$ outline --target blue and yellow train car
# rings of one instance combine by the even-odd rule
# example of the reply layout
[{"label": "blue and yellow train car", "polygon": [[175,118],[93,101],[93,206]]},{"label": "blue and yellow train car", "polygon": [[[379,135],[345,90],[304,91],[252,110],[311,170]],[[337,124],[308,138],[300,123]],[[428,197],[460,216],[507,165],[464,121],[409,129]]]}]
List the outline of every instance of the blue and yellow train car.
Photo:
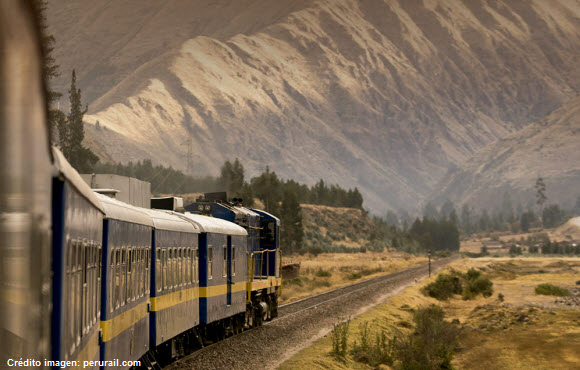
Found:
[{"label": "blue and yellow train car", "polygon": [[109,361],[117,359],[121,362],[137,360],[150,349],[149,323],[151,267],[151,247],[153,228],[153,222],[147,213],[137,208],[100,194],[97,195],[105,211],[105,217],[103,229],[103,275],[104,281],[101,297],[101,319],[102,341],[100,349],[100,361]]},{"label": "blue and yellow train car", "polygon": [[58,361],[66,360],[95,361],[99,359],[100,298],[102,265],[103,209],[99,200],[88,186],[66,160],[60,151],[53,148],[54,164],[58,174],[53,180],[53,245],[52,249],[53,291],[52,335],[52,359]]},{"label": "blue and yellow train car", "polygon": [[208,336],[213,339],[217,339],[231,331],[241,330],[245,324],[246,301],[246,283],[248,260],[247,232],[241,227],[229,222],[215,218],[187,213],[181,216],[199,225],[201,232],[199,239],[199,275],[200,317],[201,323],[208,331]]},{"label": "blue and yellow train car", "polygon": [[174,342],[183,338],[176,338],[182,333],[200,324],[199,310],[198,271],[198,245],[200,230],[198,225],[171,213],[154,210],[145,210],[151,218],[155,227],[152,238],[152,272],[151,289],[150,342],[152,346],[159,346],[163,343],[171,340],[166,347],[157,350],[169,350],[173,358],[180,345]]}]

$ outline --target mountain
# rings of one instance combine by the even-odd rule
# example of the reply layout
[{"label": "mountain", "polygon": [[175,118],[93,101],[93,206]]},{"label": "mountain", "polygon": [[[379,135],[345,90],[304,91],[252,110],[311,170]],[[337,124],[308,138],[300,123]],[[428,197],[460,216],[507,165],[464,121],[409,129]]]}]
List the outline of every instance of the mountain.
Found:
[{"label": "mountain", "polygon": [[216,174],[224,160],[239,157],[251,177],[268,166],[281,176],[312,184],[320,178],[347,187],[358,186],[365,198],[365,207],[383,215],[387,208],[411,208],[432,191],[449,170],[456,167],[487,145],[538,120],[580,92],[580,3],[567,0],[467,0],[463,1],[425,0],[344,0],[278,1],[256,0],[221,1],[94,0],[84,1],[49,0],[49,23],[58,43],[55,55],[63,73],[54,86],[65,92],[72,67],[77,69],[78,82],[89,105],[87,143],[105,160],[127,161],[145,158],[197,174]]},{"label": "mountain", "polygon": [[503,197],[506,192],[514,203],[520,202],[524,204],[535,197],[534,185],[538,177],[542,177],[546,185],[547,203],[561,203],[569,207],[574,205],[576,197],[580,195],[580,96],[572,99],[541,120],[485,148],[458,168],[450,172],[438,186],[436,192],[428,199],[437,204],[442,203],[448,198],[458,205],[466,203],[481,208],[500,207]]}]

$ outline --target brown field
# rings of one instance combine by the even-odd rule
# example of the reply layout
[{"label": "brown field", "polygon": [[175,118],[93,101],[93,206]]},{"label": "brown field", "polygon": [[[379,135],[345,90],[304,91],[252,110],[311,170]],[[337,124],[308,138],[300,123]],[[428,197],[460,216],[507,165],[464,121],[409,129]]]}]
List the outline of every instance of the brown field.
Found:
[{"label": "brown field", "polygon": [[[580,279],[580,257],[568,258],[527,257],[518,259],[506,258],[493,258],[463,259],[452,263],[451,267],[462,272],[472,267],[481,270],[485,277],[493,281],[494,294],[488,298],[479,297],[466,302],[458,296],[447,301],[440,302],[421,293],[421,287],[434,280],[435,276],[416,285],[410,286],[384,304],[353,319],[350,324],[349,335],[349,348],[358,337],[359,327],[363,322],[370,322],[374,333],[381,329],[392,335],[410,331],[406,327],[412,320],[411,308],[434,303],[440,305],[445,311],[448,320],[458,319],[462,330],[459,347],[452,364],[457,369],[580,369],[580,306],[556,303],[557,297],[536,295],[534,289],[539,283],[550,283],[571,289],[576,287],[575,282]],[[355,362],[349,354],[345,361],[339,361],[330,355],[331,341],[328,334],[308,348],[302,350],[281,365],[281,369],[367,369],[371,367]],[[503,303],[498,298],[499,292],[505,296]]]},{"label": "brown field", "polygon": [[323,253],[316,256],[308,254],[302,256],[298,255],[283,257],[283,263],[300,263],[300,273],[298,278],[292,279],[283,279],[283,288],[281,298],[281,304],[327,290],[352,283],[359,280],[390,273],[427,262],[427,258],[414,256],[398,252],[367,252],[365,253]]}]

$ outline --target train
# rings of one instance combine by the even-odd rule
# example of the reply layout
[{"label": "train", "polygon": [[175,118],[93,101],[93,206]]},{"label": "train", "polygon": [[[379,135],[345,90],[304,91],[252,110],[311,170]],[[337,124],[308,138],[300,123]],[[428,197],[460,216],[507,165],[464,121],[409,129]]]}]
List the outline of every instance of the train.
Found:
[{"label": "train", "polygon": [[229,202],[223,194],[208,194],[179,212],[172,207],[162,209],[142,208],[127,204],[91,189],[58,149],[51,146],[47,118],[46,88],[43,77],[38,18],[33,1],[5,0],[0,3],[0,184],[0,367],[31,366],[42,368],[82,367],[87,368],[155,368],[196,348],[259,325],[276,317],[282,284],[281,277],[280,220],[267,212],[244,207],[239,198]]}]

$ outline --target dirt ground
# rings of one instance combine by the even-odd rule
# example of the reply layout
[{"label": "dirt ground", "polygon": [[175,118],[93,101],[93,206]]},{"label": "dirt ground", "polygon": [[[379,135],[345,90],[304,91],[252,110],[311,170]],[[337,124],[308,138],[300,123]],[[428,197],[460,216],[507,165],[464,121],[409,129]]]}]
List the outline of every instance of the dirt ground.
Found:
[{"label": "dirt ground", "polygon": [[[472,259],[464,258],[451,264],[450,268],[463,271],[473,268],[480,270],[484,276],[492,280],[494,292],[490,298],[479,297],[469,301],[462,300],[460,296],[441,302],[423,295],[420,290],[424,285],[434,280],[435,276],[423,282],[407,288],[397,295],[390,298],[389,302],[353,319],[350,324],[349,346],[357,340],[361,323],[371,322],[374,331],[385,330],[392,335],[406,331],[412,320],[411,308],[433,304],[439,305],[445,310],[448,321],[457,319],[462,332],[459,345],[452,364],[457,369],[573,369],[580,368],[580,294],[576,281],[580,280],[580,258],[533,257],[507,258],[482,258]],[[349,369],[367,369],[370,367],[356,362],[348,354],[345,361],[338,361],[330,355],[331,340],[329,334],[311,346],[301,351],[283,364],[281,369],[326,368]],[[565,299],[535,294],[535,287],[542,283],[549,283],[569,289],[577,297]],[[498,298],[499,292],[504,296],[503,301]]]},{"label": "dirt ground", "polygon": [[399,252],[367,252],[365,253],[323,253],[316,256],[308,254],[302,256],[298,255],[283,257],[283,264],[290,263],[300,263],[299,277],[292,279],[283,279],[283,288],[281,298],[281,304],[327,290],[352,283],[357,281],[375,276],[388,274],[427,262],[427,257],[419,257]]}]

